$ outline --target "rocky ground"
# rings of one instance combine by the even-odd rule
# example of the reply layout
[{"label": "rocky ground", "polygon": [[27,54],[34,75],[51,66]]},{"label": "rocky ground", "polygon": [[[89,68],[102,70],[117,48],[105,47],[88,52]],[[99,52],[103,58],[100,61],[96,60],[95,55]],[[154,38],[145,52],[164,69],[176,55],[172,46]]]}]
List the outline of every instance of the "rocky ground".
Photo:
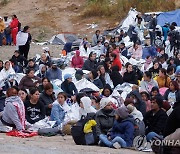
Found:
[{"label": "rocky ground", "polygon": [[[36,136],[37,137],[27,138],[9,137],[4,134],[0,134],[0,153],[3,154],[36,154],[34,153],[41,154],[90,154],[137,154],[144,153],[138,151],[126,149],[113,149],[105,147],[91,146],[83,146],[75,145],[71,136],[67,136],[61,137],[63,136],[46,137]],[[151,154],[153,153],[149,153],[147,154]]]}]

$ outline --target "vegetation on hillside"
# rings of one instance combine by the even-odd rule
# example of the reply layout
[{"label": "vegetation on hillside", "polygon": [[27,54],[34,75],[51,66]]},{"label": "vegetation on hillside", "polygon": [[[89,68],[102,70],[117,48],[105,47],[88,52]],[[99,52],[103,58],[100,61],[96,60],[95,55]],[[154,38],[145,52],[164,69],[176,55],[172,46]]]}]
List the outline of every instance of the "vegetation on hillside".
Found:
[{"label": "vegetation on hillside", "polygon": [[175,8],[175,0],[87,0],[87,3],[83,13],[82,16],[83,17],[87,18],[88,17],[104,16],[105,17],[117,19],[119,20],[125,17],[127,14],[130,8],[136,8],[138,12],[139,11],[143,13],[147,12],[160,11],[165,11],[174,10]]}]

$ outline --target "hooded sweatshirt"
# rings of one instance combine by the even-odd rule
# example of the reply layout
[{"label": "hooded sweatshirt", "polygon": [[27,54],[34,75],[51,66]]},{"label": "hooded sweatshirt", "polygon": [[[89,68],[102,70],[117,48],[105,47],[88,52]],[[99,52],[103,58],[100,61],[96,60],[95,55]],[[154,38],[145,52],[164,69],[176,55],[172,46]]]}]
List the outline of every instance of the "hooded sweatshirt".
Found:
[{"label": "hooded sweatshirt", "polygon": [[21,99],[17,96],[13,96],[6,98],[5,102],[5,106],[4,111],[2,116],[2,120],[9,124],[14,125],[17,130],[21,130],[25,129],[25,110],[24,105]]},{"label": "hooded sweatshirt", "polygon": [[84,63],[83,59],[80,55],[80,50],[79,52],[77,49],[76,54],[77,55],[73,56],[72,61],[72,67],[77,68],[82,68],[82,67]]}]

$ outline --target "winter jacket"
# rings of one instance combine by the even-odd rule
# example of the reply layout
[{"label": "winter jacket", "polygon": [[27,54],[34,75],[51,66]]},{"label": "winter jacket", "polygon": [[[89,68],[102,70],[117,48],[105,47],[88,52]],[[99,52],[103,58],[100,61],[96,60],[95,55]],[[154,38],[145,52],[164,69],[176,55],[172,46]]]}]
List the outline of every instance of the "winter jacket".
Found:
[{"label": "winter jacket", "polygon": [[74,83],[72,82],[68,83],[68,82],[66,79],[61,85],[61,89],[66,93],[68,97],[70,97],[78,93],[77,89]]},{"label": "winter jacket", "polygon": [[39,66],[36,64],[35,63],[33,67],[30,67],[29,64],[26,68],[26,70],[33,69],[35,72],[39,70]]},{"label": "winter jacket", "polygon": [[165,137],[173,133],[174,133],[177,128],[180,128],[180,113],[179,115],[180,111],[180,106],[176,108],[175,108],[169,116],[167,120],[163,135],[165,136],[163,137]]},{"label": "winter jacket", "polygon": [[96,69],[96,62],[94,61],[89,60],[91,59],[87,59],[84,63],[83,68],[82,66],[82,70],[86,70],[91,71],[95,69]]},{"label": "winter jacket", "polygon": [[114,126],[113,125],[115,118],[115,111],[113,110],[109,113],[105,113],[108,112],[103,109],[99,110],[96,114],[96,116],[95,120],[97,123],[96,128],[97,136],[101,135],[99,134],[104,134],[106,135],[109,130],[110,129]]},{"label": "winter jacket", "polygon": [[150,82],[146,81],[142,80],[144,81],[141,81],[140,86],[140,91],[145,91],[149,93],[151,92],[151,90],[154,86],[157,87],[158,87],[158,85],[157,81],[156,81],[153,79],[152,78]]},{"label": "winter jacket", "polygon": [[82,67],[84,63],[83,58],[80,56],[73,56],[72,59],[72,63],[71,61],[72,67],[77,68],[82,68]]},{"label": "winter jacket", "polygon": [[95,84],[99,89],[103,89],[103,85],[100,79],[98,78],[97,78],[93,80],[93,84]]},{"label": "winter jacket", "polygon": [[124,48],[120,50],[122,56],[123,56],[129,59],[130,57],[128,54],[128,50],[125,46]]},{"label": "winter jacket", "polygon": [[48,105],[53,103],[55,101],[55,97],[54,94],[50,95],[51,96],[48,95],[43,91],[40,95],[39,101],[44,104],[46,111],[46,115],[49,116],[50,116],[51,112],[51,108],[48,107]]},{"label": "winter jacket", "polygon": [[[179,103],[180,105],[180,90],[179,90],[175,92],[176,100],[177,101],[173,103]],[[163,97],[164,97],[164,99],[168,101],[168,96],[171,91],[170,89],[167,89]]]},{"label": "winter jacket", "polygon": [[118,66],[119,70],[120,71],[122,67],[121,61],[117,58],[116,57],[112,63],[112,68],[114,66]]},{"label": "winter jacket", "polygon": [[101,39],[99,38],[103,37],[100,35],[97,36],[95,33],[92,38],[92,46],[96,46],[97,45],[97,41]]},{"label": "winter jacket", "polygon": [[129,117],[125,119],[120,122],[116,120],[114,123],[110,134],[111,138],[112,139],[113,139],[118,136],[120,137],[126,142],[127,146],[127,147],[131,147],[133,142],[134,134],[134,120],[133,116],[128,115],[130,116]]},{"label": "winter jacket", "polygon": [[25,76],[20,80],[19,87],[21,90],[22,88],[29,89],[37,86],[36,85],[38,82],[40,84],[41,83],[41,79],[39,77],[35,76],[32,78],[31,78],[26,75],[27,76]]},{"label": "winter jacket", "polygon": [[171,80],[168,76],[164,78],[158,76],[156,77],[155,78],[156,82],[157,81],[159,88],[165,87],[169,87],[169,84]]},{"label": "winter jacket", "polygon": [[50,68],[50,69],[47,70],[47,74],[46,75],[48,79],[52,81],[52,80],[56,80],[57,79],[62,80],[62,72],[59,68],[55,69]]},{"label": "winter jacket", "polygon": [[51,66],[51,62],[52,61],[48,60],[45,62],[41,60],[39,61],[39,65],[44,64],[46,66],[50,67]]},{"label": "winter jacket", "polygon": [[155,114],[154,116],[153,110],[150,111],[146,113],[145,118],[144,116],[144,121],[146,128],[146,134],[148,134],[150,132],[154,132],[160,135],[162,135],[162,134],[164,131],[166,123],[166,121],[168,117],[166,113],[166,112],[161,109],[156,113]]},{"label": "winter jacket", "polygon": [[0,33],[3,33],[5,28],[5,24],[4,21],[1,21],[0,24]]},{"label": "winter jacket", "polygon": [[125,72],[123,76],[123,82],[127,82],[133,84],[138,84],[138,80],[136,74],[136,72],[134,71],[130,72]]},{"label": "winter jacket", "polygon": [[131,92],[130,93],[127,97],[133,96],[132,95],[136,97],[137,101],[135,104],[134,104],[138,111],[139,110],[143,115],[144,117],[146,113],[146,106],[145,102],[143,102],[140,94],[139,91],[135,90]]},{"label": "winter jacket", "polygon": [[157,18],[156,17],[152,17],[149,24],[149,29],[152,29],[154,32],[157,24]]},{"label": "winter jacket", "polygon": [[21,55],[20,54],[17,58],[14,54],[12,57],[13,62],[14,61],[15,61],[15,65],[21,66],[21,67],[25,66],[26,67],[28,63],[27,59],[23,56]]},{"label": "winter jacket", "polygon": [[45,118],[45,107],[43,103],[38,101],[37,104],[34,104],[30,103],[29,99],[28,101],[27,101],[24,103],[25,107],[26,119],[29,123],[33,124]]},{"label": "winter jacket", "polygon": [[116,66],[112,68],[112,72],[110,73],[110,77],[113,83],[113,84],[115,88],[118,84],[122,84],[123,83],[123,79],[120,73],[119,72],[117,67]]}]

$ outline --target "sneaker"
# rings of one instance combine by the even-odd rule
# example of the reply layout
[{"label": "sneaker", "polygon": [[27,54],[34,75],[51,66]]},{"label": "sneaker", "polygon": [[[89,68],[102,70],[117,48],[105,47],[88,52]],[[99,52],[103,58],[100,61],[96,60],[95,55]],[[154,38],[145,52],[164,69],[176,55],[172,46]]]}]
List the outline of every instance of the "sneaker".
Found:
[{"label": "sneaker", "polygon": [[117,142],[116,141],[113,145],[114,148],[116,149],[120,149],[121,147],[121,145]]}]

